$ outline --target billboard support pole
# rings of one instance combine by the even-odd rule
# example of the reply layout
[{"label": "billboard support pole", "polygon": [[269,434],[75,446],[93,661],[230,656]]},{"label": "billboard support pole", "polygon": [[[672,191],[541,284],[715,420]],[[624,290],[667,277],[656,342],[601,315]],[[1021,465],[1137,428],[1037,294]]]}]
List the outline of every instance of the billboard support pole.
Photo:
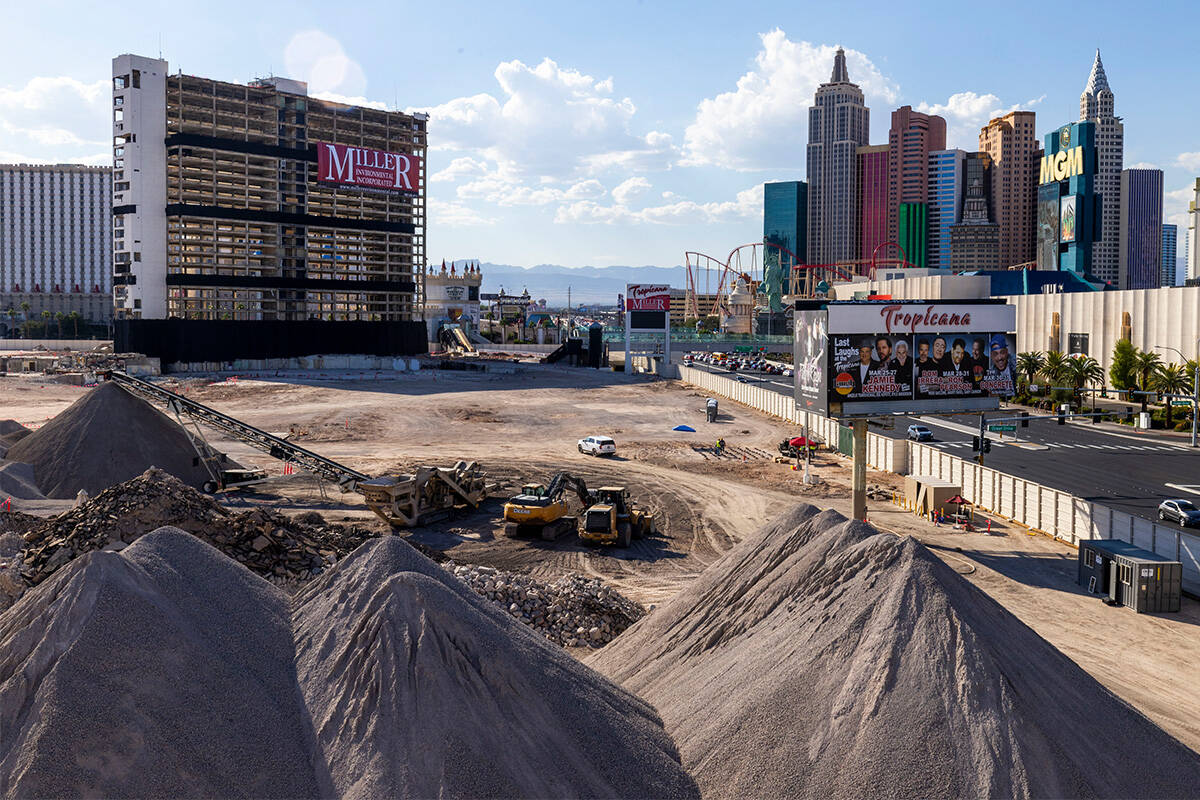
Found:
[{"label": "billboard support pole", "polygon": [[866,502],[866,451],[868,422],[865,418],[853,420],[853,468],[852,497],[853,519],[858,520],[865,520],[867,515]]}]

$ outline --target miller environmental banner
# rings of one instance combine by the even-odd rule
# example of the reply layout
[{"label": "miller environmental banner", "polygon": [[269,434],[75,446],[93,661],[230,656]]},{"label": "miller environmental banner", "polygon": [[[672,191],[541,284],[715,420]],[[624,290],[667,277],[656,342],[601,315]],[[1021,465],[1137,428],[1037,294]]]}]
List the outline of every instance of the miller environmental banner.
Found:
[{"label": "miller environmental banner", "polygon": [[[872,303],[828,305],[828,363],[826,381],[829,410],[832,415],[863,413],[900,413],[925,410],[972,410],[996,405],[996,399],[1014,395],[1017,383],[1015,370],[1016,342],[1010,330],[1015,327],[1015,308],[1002,303]],[[815,382],[808,378],[801,386],[799,348],[797,352],[797,402],[801,407],[805,389],[811,394]]]},{"label": "miller environmental banner", "polygon": [[317,142],[318,182],[327,183],[391,192],[414,193],[419,191],[421,159],[414,155],[387,152],[338,144]]}]

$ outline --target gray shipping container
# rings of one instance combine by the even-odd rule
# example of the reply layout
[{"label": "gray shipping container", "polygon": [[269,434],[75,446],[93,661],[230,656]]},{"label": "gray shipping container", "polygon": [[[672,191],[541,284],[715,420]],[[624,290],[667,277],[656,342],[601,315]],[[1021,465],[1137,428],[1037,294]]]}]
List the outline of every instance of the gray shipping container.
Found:
[{"label": "gray shipping container", "polygon": [[1078,583],[1094,593],[1107,595],[1115,603],[1126,606],[1140,613],[1151,612],[1176,612],[1180,610],[1182,586],[1182,564],[1117,539],[1092,539],[1079,541]]}]

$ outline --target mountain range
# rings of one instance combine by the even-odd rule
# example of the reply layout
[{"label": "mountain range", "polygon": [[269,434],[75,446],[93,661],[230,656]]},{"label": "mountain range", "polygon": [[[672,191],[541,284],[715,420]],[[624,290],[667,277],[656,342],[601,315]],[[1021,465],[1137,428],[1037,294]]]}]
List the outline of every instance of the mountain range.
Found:
[{"label": "mountain range", "polygon": [[657,283],[679,288],[686,287],[686,267],[622,266],[570,268],[558,265],[544,264],[528,267],[483,262],[481,266],[483,279],[481,291],[485,293],[499,292],[501,288],[508,294],[519,294],[526,288],[534,300],[545,299],[550,306],[566,306],[570,290],[570,301],[573,306],[584,304],[616,305],[618,294],[624,294],[627,283]]}]

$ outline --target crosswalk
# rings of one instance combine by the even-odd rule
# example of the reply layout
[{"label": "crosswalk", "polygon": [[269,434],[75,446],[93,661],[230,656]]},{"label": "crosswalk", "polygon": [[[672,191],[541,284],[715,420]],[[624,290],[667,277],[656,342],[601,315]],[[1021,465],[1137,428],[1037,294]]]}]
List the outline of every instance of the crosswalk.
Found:
[{"label": "crosswalk", "polygon": [[[1088,444],[1051,442],[1037,442],[1038,445],[1053,449],[1070,450],[1089,450],[1119,452],[1151,451],[1156,452],[1177,452],[1181,449],[1175,446],[1167,445],[1138,445]],[[928,442],[932,446],[942,448],[970,448],[973,444],[968,441],[954,441],[952,442]],[[992,439],[992,447],[1014,444],[1011,442],[1005,442]]]}]

